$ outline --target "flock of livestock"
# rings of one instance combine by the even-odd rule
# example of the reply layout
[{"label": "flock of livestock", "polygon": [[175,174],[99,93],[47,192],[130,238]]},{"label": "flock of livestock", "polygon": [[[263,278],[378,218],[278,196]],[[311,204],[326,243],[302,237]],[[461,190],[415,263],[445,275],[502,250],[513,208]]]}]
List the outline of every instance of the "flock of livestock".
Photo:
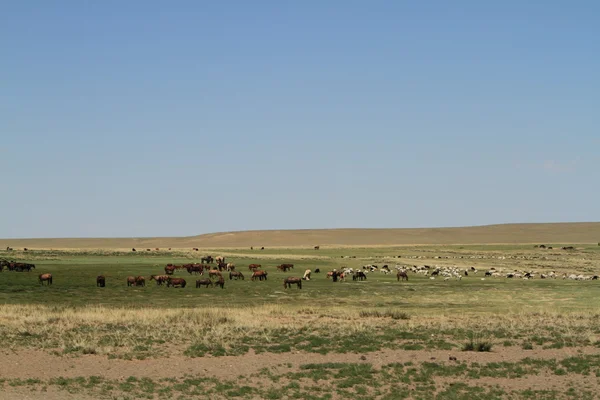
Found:
[{"label": "flock of livestock", "polygon": [[[164,267],[164,274],[150,275],[149,281],[155,281],[158,286],[186,288],[187,283],[184,278],[174,276],[176,271],[186,271],[191,275],[203,276],[196,280],[196,288],[205,287],[219,287],[224,288],[226,275],[231,280],[244,280],[245,276],[242,271],[236,270],[235,264],[226,261],[224,256],[213,257],[209,255],[201,258],[201,263],[194,263],[178,265],[168,264]],[[405,266],[395,265],[392,269],[387,265],[380,266],[374,265],[365,265],[356,269],[345,267],[327,272],[326,277],[334,282],[345,281],[350,278],[354,281],[365,281],[369,273],[379,272],[385,274],[395,273],[398,281],[404,280],[408,281],[408,272],[433,279],[442,279],[446,281],[453,279],[459,280],[467,276],[476,276],[480,271],[474,267],[462,268],[456,266],[420,265]],[[492,268],[480,273],[481,280],[498,277],[530,280],[536,277],[542,279],[599,280],[599,275],[567,274],[558,274],[554,271],[539,273],[535,271],[514,270],[506,271],[502,268]],[[0,271],[28,272],[36,268],[34,264],[4,260],[0,260]],[[283,282],[285,289],[295,284],[301,290],[303,281],[310,281],[312,273],[320,273],[320,269],[316,268],[314,272],[310,269],[306,269],[302,277],[286,277]],[[249,264],[248,268],[251,281],[262,281],[268,279],[268,272],[259,264]],[[146,280],[144,276],[129,276],[126,280],[127,286],[145,286]],[[40,284],[52,285],[52,274],[48,273],[39,274],[38,280]],[[277,270],[284,272],[290,271],[294,268],[293,264],[284,263],[276,266]],[[97,287],[106,287],[106,278],[103,274],[96,278]]]}]

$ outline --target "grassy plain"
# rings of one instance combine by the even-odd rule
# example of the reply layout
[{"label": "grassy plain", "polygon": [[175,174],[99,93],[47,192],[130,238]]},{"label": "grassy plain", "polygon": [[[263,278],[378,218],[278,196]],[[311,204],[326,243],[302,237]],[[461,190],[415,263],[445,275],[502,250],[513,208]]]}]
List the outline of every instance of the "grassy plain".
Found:
[{"label": "grassy plain", "polygon": [[[423,398],[587,398],[598,388],[600,342],[599,281],[481,278],[488,268],[596,275],[600,270],[600,246],[588,244],[577,245],[574,252],[559,249],[568,243],[547,243],[553,250],[534,249],[532,245],[458,245],[325,247],[317,251],[310,247],[268,248],[262,251],[246,248],[158,251],[72,249],[0,252],[0,258],[35,263],[35,272],[0,272],[0,333],[8,359],[13,355],[37,360],[26,370],[2,375],[5,399],[26,393],[51,398],[52,394],[109,398],[362,398],[366,399]],[[185,289],[161,288],[148,281],[146,287],[126,287],[126,276],[161,273],[165,264],[198,261],[202,254],[223,255],[247,276],[245,281],[226,281],[225,288],[194,288],[195,276],[179,271],[175,274],[189,280]],[[411,274],[409,282],[397,282],[394,274],[371,273],[365,282],[332,282],[324,277],[327,271],[345,266],[356,268],[366,264],[454,266],[479,269],[479,273],[447,281]],[[283,289],[282,281],[285,276],[301,276],[305,269],[322,270],[300,289]],[[40,360],[48,360],[47,364],[68,366],[87,362],[110,363],[112,369],[123,373],[112,374],[103,369],[54,369]],[[267,282],[251,282],[246,265],[259,262],[270,273]],[[166,365],[176,359],[179,371],[149,372],[153,361]],[[52,286],[39,286],[36,275],[50,271],[55,278]],[[471,343],[491,346],[483,353],[462,351]],[[284,261],[296,265],[292,272],[280,273],[274,267]],[[231,364],[226,375],[212,366],[221,358]],[[101,273],[107,277],[107,287],[97,289],[94,278]],[[12,369],[0,361],[1,370]],[[138,363],[132,371],[127,363]]]}]

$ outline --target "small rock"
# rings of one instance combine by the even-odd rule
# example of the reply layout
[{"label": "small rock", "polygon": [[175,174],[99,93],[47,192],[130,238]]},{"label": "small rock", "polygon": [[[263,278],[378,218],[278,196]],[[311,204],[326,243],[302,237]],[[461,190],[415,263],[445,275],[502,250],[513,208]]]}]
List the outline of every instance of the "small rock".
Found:
[{"label": "small rock", "polygon": [[451,356],[450,355],[449,360],[453,361],[457,361],[457,358],[455,356]]},{"label": "small rock", "polygon": [[363,355],[359,358],[362,360],[366,360],[366,356]]}]

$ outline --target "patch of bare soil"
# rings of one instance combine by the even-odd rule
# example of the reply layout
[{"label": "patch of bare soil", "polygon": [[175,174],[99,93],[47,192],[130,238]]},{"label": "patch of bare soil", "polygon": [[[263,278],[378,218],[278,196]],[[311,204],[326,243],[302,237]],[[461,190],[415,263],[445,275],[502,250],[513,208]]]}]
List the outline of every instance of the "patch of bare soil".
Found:
[{"label": "patch of bare soil", "polygon": [[[390,363],[421,362],[440,362],[451,363],[448,358],[453,355],[460,362],[476,362],[480,363],[501,362],[517,362],[525,358],[544,359],[560,359],[580,355],[599,354],[598,349],[593,347],[577,348],[523,350],[516,347],[505,347],[496,352],[470,352],[438,350],[429,351],[385,350],[375,352],[358,354],[353,353],[324,355],[320,354],[295,352],[279,354],[267,353],[256,354],[253,350],[242,356],[232,356],[192,358],[181,356],[140,360],[109,359],[104,356],[95,355],[69,356],[56,356],[43,351],[36,350],[2,351],[0,359],[0,369],[3,378],[10,379],[48,379],[60,377],[70,378],[79,377],[100,376],[110,379],[120,379],[132,376],[156,379],[180,376],[184,373],[222,378],[232,378],[257,372],[262,368],[270,368],[274,373],[298,370],[301,364],[334,362],[339,363],[368,363],[377,368]],[[284,365],[291,364],[292,369]]]}]

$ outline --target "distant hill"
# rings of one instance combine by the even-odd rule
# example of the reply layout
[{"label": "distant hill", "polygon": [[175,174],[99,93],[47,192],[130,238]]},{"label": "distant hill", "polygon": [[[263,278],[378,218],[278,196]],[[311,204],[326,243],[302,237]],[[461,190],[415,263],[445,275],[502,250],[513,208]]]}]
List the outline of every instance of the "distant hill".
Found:
[{"label": "distant hill", "polygon": [[93,248],[164,248],[168,247],[177,248],[199,247],[210,248],[237,248],[254,246],[289,247],[325,245],[354,246],[436,244],[549,243],[600,243],[600,222],[583,223],[506,224],[468,227],[444,228],[361,229],[272,230],[214,233],[188,237],[138,238],[65,238],[43,239],[0,239],[0,250],[9,246],[15,248]]}]

